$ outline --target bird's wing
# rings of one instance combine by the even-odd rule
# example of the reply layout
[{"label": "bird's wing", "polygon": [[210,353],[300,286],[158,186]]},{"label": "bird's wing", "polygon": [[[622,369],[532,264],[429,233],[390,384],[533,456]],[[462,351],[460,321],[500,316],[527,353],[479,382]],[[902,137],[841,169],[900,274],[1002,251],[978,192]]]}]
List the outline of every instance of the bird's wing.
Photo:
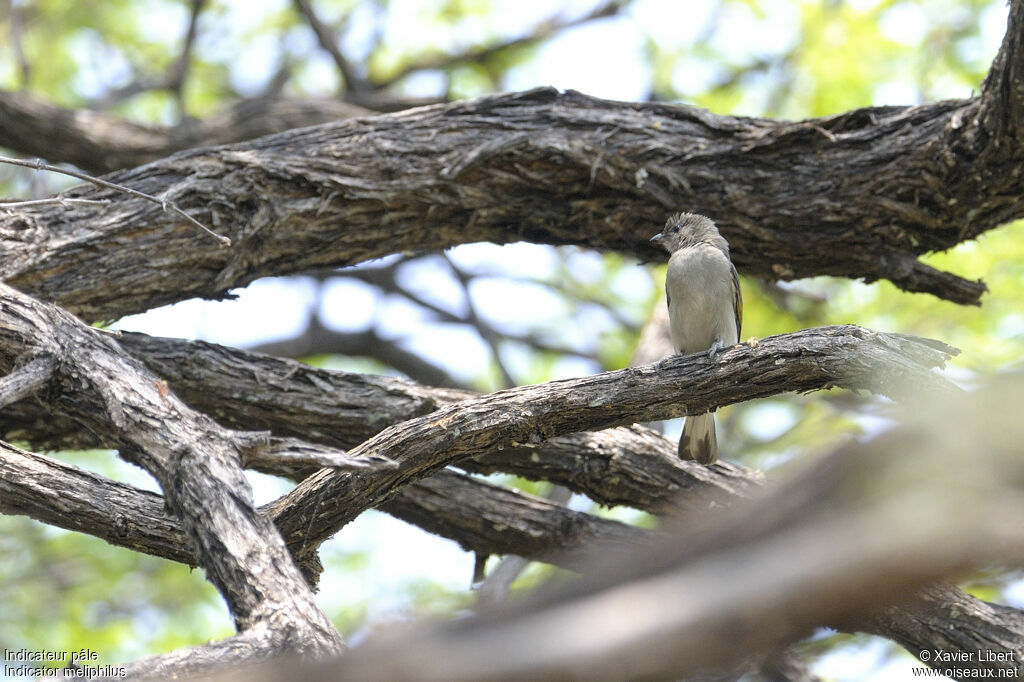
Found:
[{"label": "bird's wing", "polygon": [[737,341],[741,343],[742,339],[741,333],[743,310],[742,296],[737,271],[734,265],[731,265],[735,316],[737,335]]}]

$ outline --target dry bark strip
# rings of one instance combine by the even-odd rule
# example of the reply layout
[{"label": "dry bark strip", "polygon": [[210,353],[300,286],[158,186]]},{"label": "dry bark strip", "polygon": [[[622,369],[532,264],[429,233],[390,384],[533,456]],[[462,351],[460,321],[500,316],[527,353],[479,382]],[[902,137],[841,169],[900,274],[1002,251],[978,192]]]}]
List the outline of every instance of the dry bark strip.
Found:
[{"label": "dry bark strip", "polygon": [[985,286],[923,265],[917,255],[950,247],[1024,214],[1024,151],[1015,142],[1023,115],[1019,93],[1024,8],[1019,0],[1011,3],[1007,36],[979,97],[917,106],[862,109],[827,118],[795,122],[720,116],[687,106],[619,103],[548,88],[292,130],[234,146],[192,150],[108,177],[113,181],[171,200],[235,243],[227,249],[195,233],[181,218],[112,191],[86,187],[67,191],[64,196],[110,200],[109,206],[62,205],[24,208],[0,216],[0,280],[90,320],[111,319],[192,297],[220,298],[257,278],[346,265],[401,251],[432,250],[475,241],[576,244],[661,259],[647,240],[668,213],[686,207],[718,220],[740,271],[772,279],[827,275],[889,280],[907,291],[926,292],[960,303],[978,304]]},{"label": "dry bark strip", "polygon": [[262,444],[256,435],[230,431],[181,402],[156,375],[125,353],[110,335],[88,327],[62,309],[40,303],[0,283],[0,363],[8,370],[19,358],[27,368],[37,357],[52,360],[54,368],[46,391],[54,410],[71,418],[84,427],[112,434],[124,458],[146,469],[160,483],[168,509],[178,518],[207,576],[224,597],[239,630],[245,632],[248,643],[260,642],[263,656],[287,651],[319,656],[340,652],[345,647],[340,635],[316,605],[311,592],[270,521],[254,508],[250,487],[239,465],[247,448],[259,449]]}]

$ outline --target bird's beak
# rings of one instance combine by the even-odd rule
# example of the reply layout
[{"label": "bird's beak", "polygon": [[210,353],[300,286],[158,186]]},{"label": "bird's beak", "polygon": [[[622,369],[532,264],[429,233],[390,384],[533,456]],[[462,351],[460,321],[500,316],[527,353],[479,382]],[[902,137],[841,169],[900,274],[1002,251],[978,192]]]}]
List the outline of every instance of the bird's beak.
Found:
[{"label": "bird's beak", "polygon": [[651,243],[658,244],[662,243],[666,237],[664,233],[658,233],[649,240]]}]

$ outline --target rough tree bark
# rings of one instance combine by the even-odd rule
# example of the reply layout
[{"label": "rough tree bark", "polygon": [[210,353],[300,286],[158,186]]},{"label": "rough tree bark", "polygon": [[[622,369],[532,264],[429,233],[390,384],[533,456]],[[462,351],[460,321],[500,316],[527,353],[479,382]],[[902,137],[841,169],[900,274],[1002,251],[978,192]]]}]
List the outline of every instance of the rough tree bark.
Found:
[{"label": "rough tree bark", "polygon": [[905,290],[926,292],[961,303],[978,303],[985,285],[935,270],[915,259],[922,253],[945,249],[1024,214],[1020,147],[1015,142],[1023,113],[1014,89],[1022,58],[1019,42],[1024,10],[1014,1],[1004,44],[978,98],[917,106],[863,109],[823,119],[795,122],[716,116],[692,107],[618,103],[544,89],[290,131],[231,147],[188,151],[108,178],[142,191],[170,198],[235,243],[222,249],[175,216],[114,192],[90,188],[71,189],[65,196],[109,200],[111,205],[26,207],[0,218],[0,278],[25,292],[55,302],[89,320],[109,319],[195,296],[218,298],[258,277],[354,263],[400,250],[437,249],[474,241],[578,244],[654,258],[657,254],[647,240],[668,213],[685,207],[713,216],[721,225],[740,271],[776,280],[824,274],[890,280]]},{"label": "rough tree bark", "polygon": [[[558,554],[574,547],[605,547],[640,542],[629,535],[634,532],[618,524],[602,522],[540,502],[525,499],[452,474],[443,474],[439,478],[405,487],[383,508],[455,539],[478,552],[518,551],[570,567],[580,567],[580,560],[571,554]],[[113,482],[97,489],[78,505],[69,497],[56,515],[51,506],[30,495],[17,495],[19,482],[52,479],[53,487],[82,490],[81,481],[58,474],[71,469],[22,454],[21,463],[11,464],[1,478],[9,480],[7,512],[19,511],[67,527],[85,529],[98,522],[90,531],[113,541],[177,560],[192,561],[186,548],[176,547],[182,537],[169,522],[158,522],[159,498],[151,493],[132,492]],[[694,474],[674,479],[658,472],[692,470],[712,479],[725,472],[734,486],[745,477],[748,488],[757,486],[757,478],[724,464],[710,469],[679,461],[666,440],[637,427],[590,435],[590,463],[570,461],[562,466],[568,481],[582,481],[582,489],[597,490],[593,480],[605,480],[604,488],[642,508],[668,510],[664,496],[682,480],[692,493],[686,500],[690,509],[706,508],[710,498],[693,496]],[[235,358],[229,365],[239,370],[234,376],[258,377],[252,385],[221,377],[224,388],[210,392],[206,405],[210,412],[223,412],[231,397],[265,386],[275,387],[262,397],[270,405],[280,401],[275,391],[294,392],[297,405],[322,393],[333,373],[267,357],[261,371],[253,371],[258,355],[239,363],[246,354],[221,348],[223,356]],[[853,355],[869,356],[906,346],[899,336],[878,344],[858,338],[858,333],[846,338],[827,331],[819,339],[843,339],[828,355],[811,354],[809,363],[791,352],[777,355],[797,357],[791,369],[781,368],[776,376],[799,373],[802,367],[835,365],[843,374],[865,365],[863,360],[851,362]],[[381,401],[391,399],[393,409],[410,405],[409,394],[421,399],[431,393],[441,402],[463,397],[458,392],[424,389],[399,380],[340,375],[341,382],[362,383],[364,419],[381,409]],[[573,444],[567,443],[538,458],[544,447],[520,455],[501,453],[523,473],[538,464],[532,475],[556,479],[558,456]],[[216,386],[218,374],[211,371],[213,345],[169,341],[182,348],[172,358],[192,357],[199,360],[193,370],[204,376],[208,386]],[[636,433],[639,438],[614,456],[620,462],[614,477],[596,468],[593,456],[615,443],[614,432]],[[910,356],[921,353],[926,365],[942,358],[941,350],[910,346],[911,354],[903,362],[874,358],[868,365],[905,365],[910,372],[915,365]],[[263,460],[262,471],[294,476],[294,464],[286,460]],[[276,424],[259,423],[287,431],[289,423],[302,423],[303,416],[282,411]],[[805,351],[814,332],[798,334],[785,342]],[[139,342],[147,337],[125,334],[120,340],[134,342],[136,353],[147,347]],[[703,490],[721,500],[722,486],[706,486]],[[758,343],[758,348],[767,353],[777,341],[770,339]],[[458,500],[458,505],[438,506],[437,499]],[[121,509],[111,509],[110,500],[124,499]],[[40,461],[51,470],[45,477],[39,474]],[[611,436],[601,447],[592,439]],[[149,349],[160,348],[160,340],[150,340]],[[253,412],[242,409],[243,419],[253,419]],[[322,375],[315,382],[302,373]],[[571,381],[562,392],[576,392]],[[77,474],[78,479],[99,478],[88,474]],[[351,393],[333,400],[351,401]],[[402,419],[402,413],[392,411],[392,419]],[[38,482],[28,490],[39,493]],[[620,485],[620,479],[635,479]],[[377,384],[368,394],[365,388]],[[310,415],[320,409],[313,405]],[[475,510],[468,515],[459,510]]]},{"label": "rough tree bark", "polygon": [[[234,651],[247,659],[289,652],[320,656],[340,653],[345,647],[339,634],[317,605],[269,520],[254,508],[250,487],[239,466],[244,450],[265,446],[265,436],[232,432],[180,402],[159,378],[122,351],[110,335],[88,327],[65,311],[42,304],[0,283],[0,357],[11,378],[25,371],[38,378],[43,360],[49,367],[47,388],[55,411],[75,420],[83,428],[110,432],[124,458],[146,469],[160,484],[167,507],[180,521],[207,576],[224,597],[245,644]],[[23,384],[22,392],[40,384],[36,379]],[[22,397],[12,393],[7,399]]]},{"label": "rough tree bark", "polygon": [[[915,609],[914,601],[942,610],[949,588],[931,588],[916,598],[906,591],[981,561],[1020,561],[1022,533],[1016,520],[1022,509],[1024,477],[1019,451],[1024,425],[1019,419],[1008,425],[1000,408],[1020,394],[1020,378],[972,394],[939,401],[923,400],[923,409],[896,430],[868,444],[854,444],[816,462],[765,497],[722,513],[716,521],[674,530],[673,540],[621,556],[597,575],[491,616],[381,639],[313,679],[356,679],[371,673],[396,680],[417,679],[429,663],[431,674],[446,680],[583,678],[588,679],[666,679],[734,665],[737,653],[769,652],[827,622],[841,627],[866,618],[885,623],[876,609],[894,601]],[[973,641],[974,660],[936,666],[965,679],[1019,673],[1024,639],[1011,629],[1020,623],[993,608],[987,616],[991,629]],[[1009,660],[978,662],[978,649],[1014,654]],[[931,645],[941,650],[957,636],[947,627]],[[983,610],[970,598],[959,601],[975,616]],[[922,624],[904,635],[912,641],[930,628]],[[594,624],[612,621],[606,630]]]},{"label": "rough tree bark", "polygon": [[[952,350],[946,345],[898,335],[878,334],[853,327],[830,327],[767,338],[753,345],[735,345],[711,361],[703,354],[671,357],[652,365],[511,389],[445,406],[430,414],[393,425],[349,451],[353,459],[385,456],[398,466],[370,477],[323,470],[306,479],[269,508],[287,543],[297,555],[314,548],[365,510],[385,501],[393,489],[465,458],[510,446],[536,444],[559,435],[706,412],[720,406],[773,394],[782,385],[788,390],[810,390],[837,385],[853,389],[866,389],[894,397],[956,390],[946,380],[926,370],[943,364]],[[820,361],[834,352],[837,362],[825,364]]]},{"label": "rough tree bark", "polygon": [[[378,426],[381,412],[397,420],[467,396],[461,392],[422,388],[405,381],[380,377],[362,377],[305,367],[292,361],[264,357],[206,344],[149,338],[125,333],[119,339],[173,379],[170,386],[193,394],[210,413],[242,415],[235,419],[286,433],[334,405],[361,404],[362,420]],[[676,460],[671,443],[638,427],[595,434],[578,434],[556,447],[492,453],[486,466],[569,483],[601,499],[623,500],[642,508],[667,510],[670,490],[691,492],[683,499],[694,512],[707,505],[709,498],[693,494],[702,490],[720,500],[725,490],[747,490],[758,485],[755,477],[724,464],[709,469]],[[531,501],[501,505],[512,495],[506,491],[491,500],[498,509],[471,520],[457,509],[476,509],[481,499],[490,494],[483,485],[448,475],[404,488],[384,508],[458,540],[477,552],[509,551],[512,546],[527,554],[578,568],[577,558],[556,559],[559,547],[621,544],[628,530],[609,531],[606,523],[588,521],[583,516]],[[182,561],[188,552],[179,547],[168,553],[177,536],[156,531],[171,526],[118,511],[94,534]],[[832,360],[819,354],[785,353],[797,367],[835,365],[844,373],[865,362],[850,363],[849,352],[866,354],[906,345],[898,336],[880,345],[869,342],[859,349],[856,332],[835,348]],[[83,519],[97,519],[96,502],[68,508],[63,522],[56,519],[47,505],[31,515],[81,530]],[[296,475],[293,462],[264,460],[262,470],[285,475]],[[912,611],[899,612],[903,619],[890,618],[893,629],[915,622],[937,622]],[[251,403],[264,402],[267,411],[254,410],[252,405],[229,412],[225,407],[236,403],[238,395],[253,395]],[[959,619],[965,636],[988,629],[990,622]],[[158,506],[156,495],[140,493],[127,509]],[[282,409],[275,420],[267,421],[273,405],[283,405],[282,396],[289,394],[295,409]],[[928,364],[942,358],[940,349],[919,348]],[[460,502],[455,509],[437,506],[438,494]],[[796,335],[795,347],[806,350],[808,333]],[[20,502],[5,510],[26,512],[29,502]],[[775,341],[766,339],[756,346],[768,353]],[[892,359],[876,358],[868,364],[890,366]],[[341,435],[336,442],[364,437],[358,430],[355,435]],[[101,491],[95,494],[100,500],[117,497]],[[542,515],[539,520],[523,514],[525,509]],[[348,419],[354,423],[360,410],[352,409]],[[602,454],[611,456],[608,462],[596,467]],[[911,371],[914,363],[896,362]],[[820,339],[835,339],[838,335],[826,333]],[[202,385],[212,389],[204,393],[194,389]],[[20,500],[12,491],[5,499]],[[335,433],[346,434],[350,426]],[[39,475],[21,477],[40,480]]]},{"label": "rough tree bark", "polygon": [[[284,671],[308,679],[535,679],[563,675],[593,679],[619,679],[639,675],[659,680],[736,663],[737,652],[769,651],[823,623],[902,632],[907,641],[949,652],[986,650],[1011,657],[990,661],[966,660],[955,665],[964,680],[1000,670],[1013,674],[1024,650],[1018,611],[982,603],[941,584],[907,598],[906,589],[965,566],[992,560],[1019,560],[1020,531],[1014,519],[1020,510],[1024,477],[1017,451],[1022,422],[1006,423],[999,407],[1020,393],[1019,380],[944,404],[929,404],[925,416],[866,446],[854,445],[819,461],[768,495],[719,514],[719,520],[678,531],[675,541],[634,549],[625,556],[603,558],[598,574],[574,588],[547,594],[498,615],[378,640],[346,661],[297,671],[290,662]],[[246,671],[247,679],[280,679],[286,673],[274,666],[266,671]],[[963,637],[951,623],[979,625],[973,636]],[[596,627],[607,618],[615,620],[615,628]],[[978,452],[963,446],[971,443],[984,445]],[[892,600],[902,605],[874,610]],[[565,510],[552,510],[553,523]]]}]

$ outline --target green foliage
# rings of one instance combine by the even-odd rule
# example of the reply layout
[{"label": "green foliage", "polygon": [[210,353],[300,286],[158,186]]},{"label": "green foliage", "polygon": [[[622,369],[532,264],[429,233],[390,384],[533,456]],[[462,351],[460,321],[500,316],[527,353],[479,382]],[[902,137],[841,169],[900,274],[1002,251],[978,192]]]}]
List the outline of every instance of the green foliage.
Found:
[{"label": "green foliage", "polygon": [[0,517],[0,600],[5,606],[0,612],[0,646],[13,649],[22,647],[69,651],[87,647],[99,653],[103,662],[129,660],[147,654],[167,651],[232,634],[221,598],[213,587],[203,579],[201,570],[191,571],[185,566],[112,546],[90,536],[54,529],[20,517],[4,517]]}]

